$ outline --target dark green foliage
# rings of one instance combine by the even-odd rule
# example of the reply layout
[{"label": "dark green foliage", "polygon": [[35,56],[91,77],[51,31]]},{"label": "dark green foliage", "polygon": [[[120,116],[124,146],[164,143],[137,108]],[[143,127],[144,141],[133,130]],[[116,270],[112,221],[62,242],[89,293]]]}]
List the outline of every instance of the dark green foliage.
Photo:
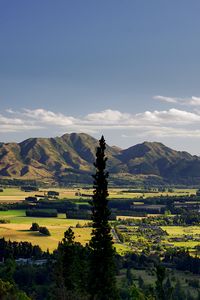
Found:
[{"label": "dark green foliage", "polygon": [[[20,265],[17,266],[13,276],[14,279],[19,288],[27,293],[31,299],[36,300],[46,300],[53,299],[52,294],[53,296],[53,284],[54,286],[53,277],[53,266],[52,261],[48,260],[48,263],[40,266],[32,264],[28,264]],[[54,298],[57,300],[60,300],[58,299]]]},{"label": "dark green foliage", "polygon": [[59,196],[59,192],[55,191],[48,191],[47,193],[48,197],[51,196],[56,197],[54,196]]},{"label": "dark green foliage", "polygon": [[20,179],[10,178],[11,179],[5,178],[7,179],[1,178],[0,179],[0,184],[4,186],[11,186],[11,187],[16,186],[20,187],[23,186],[39,186],[39,182],[35,181],[37,180]]},{"label": "dark green foliage", "polygon": [[185,211],[180,215],[176,215],[174,219],[174,223],[175,222],[180,225],[199,225],[200,223],[200,215],[198,211],[193,211],[189,210],[191,211]]},{"label": "dark green foliage", "polygon": [[133,275],[132,275],[130,267],[127,268],[126,277],[128,286],[132,285],[133,283]]},{"label": "dark green foliage", "polygon": [[32,223],[32,225],[30,229],[32,231],[38,231],[44,235],[50,236],[51,235],[47,227],[41,227],[36,223]]},{"label": "dark green foliage", "polygon": [[189,287],[190,286],[195,288],[199,288],[200,287],[200,283],[198,279],[190,279],[192,280],[188,280]]},{"label": "dark green foliage", "polygon": [[138,282],[139,288],[141,288],[141,290],[144,286],[144,281],[142,277],[140,276],[139,275]]},{"label": "dark green foliage", "polygon": [[27,210],[26,211],[26,216],[35,217],[57,217],[57,210],[53,209],[29,209]]},{"label": "dark green foliage", "polygon": [[32,225],[30,229],[32,231],[39,231],[40,228],[38,224],[36,223],[32,223]]},{"label": "dark green foliage", "polygon": [[25,197],[25,201],[32,202],[37,202],[37,197],[31,196],[27,197]]},{"label": "dark green foliage", "polygon": [[155,299],[162,300],[166,300],[164,288],[163,283],[165,279],[166,275],[166,269],[162,266],[158,265],[156,268],[156,278],[157,276],[156,285],[156,290],[157,298]]},{"label": "dark green foliage", "polygon": [[39,232],[43,234],[43,235],[50,236],[51,235],[47,227],[39,227]]},{"label": "dark green foliage", "polygon": [[90,211],[82,210],[74,211],[76,210],[69,211],[71,210],[67,211],[66,216],[69,219],[80,219],[91,220],[91,213]]},{"label": "dark green foliage", "polygon": [[175,286],[173,291],[172,298],[174,300],[180,300],[187,299],[186,296],[186,294],[181,286],[180,281],[177,281],[177,282]]},{"label": "dark green foliage", "polygon": [[[4,261],[0,265],[0,278],[4,281],[8,281],[13,284],[17,286],[21,290],[22,290],[33,300],[49,300],[52,293],[51,286],[53,285],[52,281],[53,263],[53,258],[51,261],[51,256],[48,252],[44,253],[38,246],[34,246],[29,243],[25,242],[15,242],[5,241],[4,239],[0,239],[0,261]],[[22,298],[23,293],[19,293],[20,297],[18,298],[11,297],[11,293],[6,300],[24,300],[29,298]],[[48,259],[48,261],[42,265],[37,265],[38,259]],[[26,258],[28,259],[26,263],[14,262],[19,258]],[[1,300],[5,298],[0,298]]]},{"label": "dark green foliage", "polygon": [[147,300],[151,298],[147,298],[141,290],[139,289],[134,285],[132,285],[132,287],[130,289],[130,295],[128,299],[133,300]]},{"label": "dark green foliage", "polygon": [[54,200],[54,201],[46,199],[40,199],[36,206],[37,208],[42,209],[54,209],[58,211],[60,213],[66,213],[66,211],[71,210],[77,210],[77,205],[71,201],[69,200],[61,199],[63,200]]},{"label": "dark green foliage", "polygon": [[6,204],[0,204],[0,211],[8,211],[8,208]]},{"label": "dark green foliage", "polygon": [[18,290],[14,285],[7,281],[2,281],[0,278],[0,299],[3,300],[31,300],[25,293]]},{"label": "dark green foliage", "polygon": [[0,224],[5,224],[10,223],[10,220],[4,219],[0,219]]},{"label": "dark green foliage", "polygon": [[88,285],[88,248],[83,246],[79,243],[74,241],[75,238],[74,233],[70,227],[65,233],[63,240],[59,244],[56,256],[57,256],[56,268],[55,270],[56,284],[55,299],[63,300],[67,299],[72,300],[81,299],[85,300],[88,299],[88,291],[87,293]]},{"label": "dark green foliage", "polygon": [[104,300],[114,300],[118,299],[115,278],[115,263],[114,261],[115,253],[113,245],[110,226],[108,222],[110,214],[110,210],[108,208],[108,199],[107,201],[108,194],[107,183],[108,174],[105,170],[106,166],[106,160],[104,152],[106,147],[103,135],[99,143],[99,147],[97,148],[95,165],[97,174],[93,175],[94,179],[94,192],[93,199],[90,203],[92,208],[92,218],[93,224],[92,237],[90,242],[91,254],[91,265],[90,274],[91,278],[90,283],[90,287],[91,299]]},{"label": "dark green foliage", "polygon": [[21,190],[27,192],[35,191],[39,191],[39,188],[35,186],[21,186]]},{"label": "dark green foliage", "polygon": [[15,242],[7,241],[3,238],[1,238],[0,241],[0,261],[1,261],[8,258],[15,258],[13,259],[22,258],[31,258],[38,259],[43,257],[43,253],[41,249],[38,245],[32,245],[31,243],[27,242]]},{"label": "dark green foliage", "polygon": [[200,260],[198,257],[194,257],[190,256],[189,252],[183,249],[178,250],[174,249],[170,249],[165,253],[164,260],[162,261],[175,265],[176,269],[184,271],[189,271],[192,273],[196,274],[200,274]]}]

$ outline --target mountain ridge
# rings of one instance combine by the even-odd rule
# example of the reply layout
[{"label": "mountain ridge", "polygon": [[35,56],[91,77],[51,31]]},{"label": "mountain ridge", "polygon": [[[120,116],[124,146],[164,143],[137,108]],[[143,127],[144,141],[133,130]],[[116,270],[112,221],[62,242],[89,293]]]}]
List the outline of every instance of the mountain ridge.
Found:
[{"label": "mountain ridge", "polygon": [[[66,133],[60,137],[48,138],[30,138],[18,143],[0,143],[0,178],[13,178],[43,180],[60,183],[64,181],[66,183],[72,179],[76,182],[82,181],[87,182],[94,171],[95,152],[98,145],[98,140],[88,134],[82,133]],[[180,151],[174,150],[158,142],[145,142],[137,144],[126,149],[122,149],[116,146],[111,146],[107,145],[106,154],[108,158],[107,167],[112,177],[125,179],[126,177],[132,180],[138,176],[154,176],[166,182],[174,182],[178,183],[187,182],[200,182],[200,157],[192,155],[185,151]]]}]

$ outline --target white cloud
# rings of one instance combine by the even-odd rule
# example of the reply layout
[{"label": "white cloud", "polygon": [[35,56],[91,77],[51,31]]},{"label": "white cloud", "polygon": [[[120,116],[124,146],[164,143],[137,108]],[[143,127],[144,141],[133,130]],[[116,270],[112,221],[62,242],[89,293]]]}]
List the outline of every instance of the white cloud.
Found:
[{"label": "white cloud", "polygon": [[166,111],[158,111],[156,110],[152,112],[148,111],[136,115],[137,119],[142,119],[145,121],[158,124],[159,123],[172,123],[176,124],[181,123],[191,123],[200,122],[200,115],[196,113],[184,111],[173,108]]},{"label": "white cloud", "polygon": [[190,105],[196,106],[200,106],[200,97],[198,97],[192,96],[192,97],[189,102]]},{"label": "white cloud", "polygon": [[131,115],[127,113],[122,113],[119,111],[108,109],[100,112],[92,113],[91,113],[86,116],[85,119],[90,122],[99,123],[112,124],[110,123],[116,124],[114,123],[122,122],[126,121],[126,120],[131,118]]},{"label": "white cloud", "polygon": [[200,138],[200,130],[196,129],[190,130],[192,129],[183,128],[165,127],[155,127],[153,128],[143,132],[143,136],[148,136],[150,137],[155,136],[159,138],[167,137],[175,137],[194,138]]},{"label": "white cloud", "polygon": [[157,95],[153,97],[153,99],[158,100],[164,102],[173,103],[177,103],[178,101],[178,99],[177,98],[167,97],[159,95]]},{"label": "white cloud", "polygon": [[32,124],[29,122],[25,120],[18,118],[9,118],[4,116],[0,114],[0,132],[13,132],[29,130],[38,129],[42,127],[40,126],[39,126],[36,124]]},{"label": "white cloud", "polygon": [[15,118],[8,118],[0,114],[0,122],[3,126],[3,124],[7,125],[6,124],[16,125],[23,124],[23,121],[21,119]]},{"label": "white cloud", "polygon": [[10,117],[0,114],[0,132],[11,132],[33,130],[42,128],[46,130],[52,130],[52,136],[54,131],[71,132],[71,131],[92,133],[101,131],[102,129],[119,130],[123,129],[127,132],[134,132],[135,135],[148,136],[185,136],[200,137],[200,112],[191,112],[172,108],[168,110],[158,111],[159,110],[151,111],[147,111],[136,114],[124,113],[117,110],[107,109],[99,112],[95,112],[78,118],[76,117],[66,115],[62,113],[57,113],[47,110],[39,108],[34,110],[28,109],[24,109],[21,111],[6,110]]},{"label": "white cloud", "polygon": [[38,109],[32,110],[28,109],[24,109],[24,111],[23,115],[32,119],[38,120],[39,122],[49,124],[53,124],[63,126],[71,125],[76,121],[73,117],[62,115],[64,114],[59,113],[57,114],[53,112],[42,109]]},{"label": "white cloud", "polygon": [[189,98],[181,98],[173,97],[169,97],[158,95],[157,95],[153,97],[153,99],[161,101],[161,102],[174,103],[181,105],[192,106],[200,106],[200,97],[193,96]]}]

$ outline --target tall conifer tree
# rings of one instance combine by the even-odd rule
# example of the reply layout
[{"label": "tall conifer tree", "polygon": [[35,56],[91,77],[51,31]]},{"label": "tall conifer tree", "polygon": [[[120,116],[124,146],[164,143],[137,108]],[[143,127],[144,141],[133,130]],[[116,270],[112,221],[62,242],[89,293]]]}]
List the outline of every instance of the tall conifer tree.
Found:
[{"label": "tall conifer tree", "polygon": [[108,176],[108,172],[105,171],[107,158],[105,156],[104,152],[106,148],[104,137],[102,136],[99,142],[99,146],[96,153],[96,162],[93,164],[96,168],[96,173],[97,174],[93,175],[94,181],[94,190],[93,199],[90,203],[92,207],[92,218],[93,224],[92,237],[90,242],[91,252],[91,266],[90,273],[91,277],[90,290],[92,300],[114,300],[118,299],[116,286],[115,275],[115,251],[113,247],[112,237],[111,232],[111,228],[108,221],[109,221],[110,211],[108,207],[108,182],[107,180]]}]

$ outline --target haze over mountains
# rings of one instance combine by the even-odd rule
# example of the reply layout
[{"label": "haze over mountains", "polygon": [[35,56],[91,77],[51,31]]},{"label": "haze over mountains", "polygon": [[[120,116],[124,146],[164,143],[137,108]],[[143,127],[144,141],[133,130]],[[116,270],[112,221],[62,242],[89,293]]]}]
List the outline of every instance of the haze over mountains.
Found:
[{"label": "haze over mountains", "polygon": [[[34,179],[42,181],[62,183],[81,182],[92,182],[91,175],[94,171],[94,165],[96,148],[98,144],[98,140],[85,133],[73,133],[71,134],[64,134],[63,136],[54,138],[31,138],[19,143],[0,143],[0,178],[9,178]],[[110,177],[115,181],[131,182],[137,178],[153,178],[156,180],[172,183],[196,184],[200,183],[200,157],[193,156],[186,152],[175,151],[158,142],[145,142],[123,150],[115,146],[113,147],[107,145],[106,154],[108,158],[107,166],[110,173]]]}]

